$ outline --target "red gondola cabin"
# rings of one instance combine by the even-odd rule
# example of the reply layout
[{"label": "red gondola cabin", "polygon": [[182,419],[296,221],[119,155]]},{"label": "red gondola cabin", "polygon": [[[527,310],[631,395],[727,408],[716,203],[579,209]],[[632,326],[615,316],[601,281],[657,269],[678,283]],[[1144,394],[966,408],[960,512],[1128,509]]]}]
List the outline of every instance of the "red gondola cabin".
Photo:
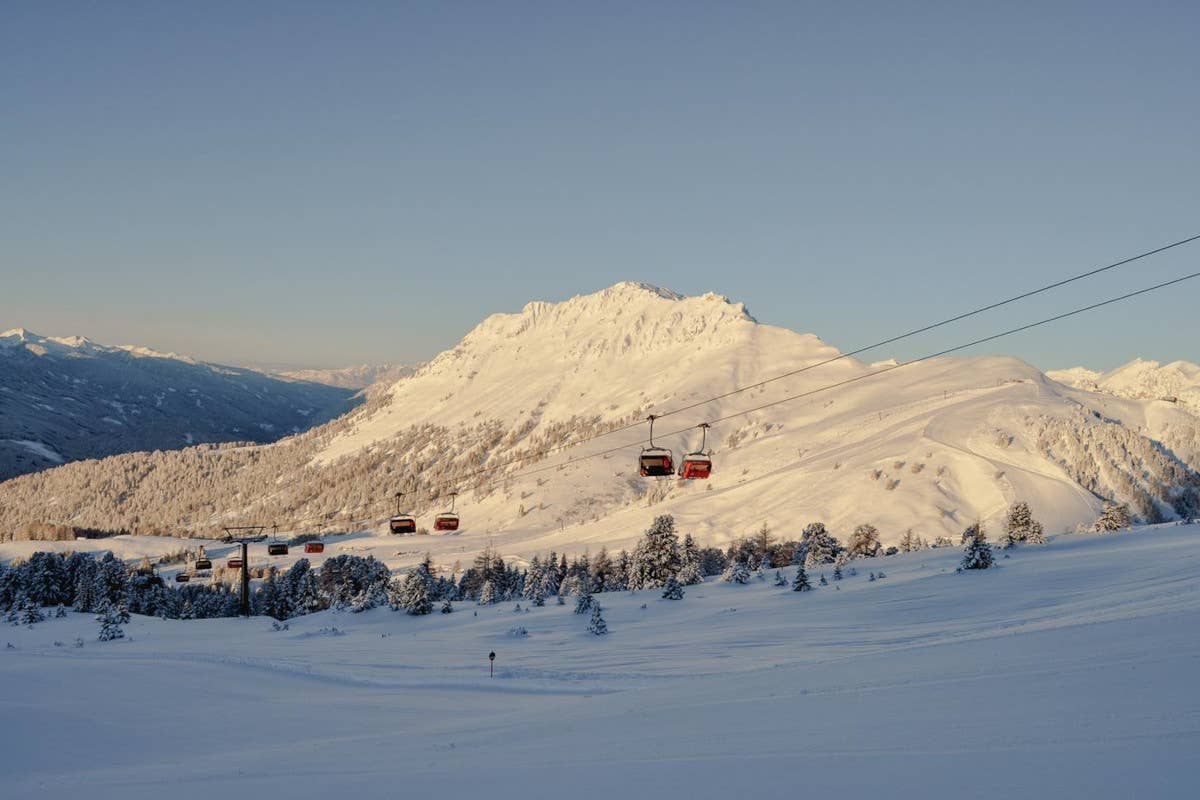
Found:
[{"label": "red gondola cabin", "polygon": [[322,553],[324,550],[324,546],[323,542],[306,542],[304,548],[304,553]]},{"label": "red gondola cabin", "polygon": [[398,515],[392,517],[390,521],[390,530],[392,534],[410,534],[415,533],[417,528],[415,519],[407,515]]},{"label": "red gondola cabin", "polygon": [[456,513],[449,512],[438,514],[435,518],[435,531],[456,531],[459,527],[459,517]]},{"label": "red gondola cabin", "polygon": [[711,457],[700,453],[685,455],[680,471],[680,475],[684,480],[697,479],[707,479],[711,473],[712,465]]}]

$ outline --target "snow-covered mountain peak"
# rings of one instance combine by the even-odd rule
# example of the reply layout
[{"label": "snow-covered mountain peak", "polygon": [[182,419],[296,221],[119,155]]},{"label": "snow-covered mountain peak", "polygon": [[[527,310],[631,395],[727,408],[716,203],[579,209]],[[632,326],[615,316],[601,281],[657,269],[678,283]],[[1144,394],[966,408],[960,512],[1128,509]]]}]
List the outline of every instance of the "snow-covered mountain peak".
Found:
[{"label": "snow-covered mountain peak", "polygon": [[42,337],[22,327],[16,327],[0,333],[0,347],[17,347],[30,342],[35,342]]},{"label": "snow-covered mountain peak", "polygon": [[[727,298],[711,293],[696,297],[690,297],[644,283],[623,282],[591,294],[578,295],[562,302],[533,301],[516,314],[494,314],[486,319],[466,336],[460,346],[449,352],[457,353],[475,346],[489,347],[497,340],[540,334],[547,329],[555,330],[557,338],[587,339],[604,351],[615,345],[619,349],[659,349],[667,342],[695,336],[729,324],[742,325],[755,322],[742,303],[731,303]],[[599,344],[600,339],[615,338],[617,343]]]},{"label": "snow-covered mountain peak", "polygon": [[[393,435],[405,427],[425,422],[449,427],[477,422],[483,414],[504,424],[535,425],[565,421],[574,417],[620,419],[683,403],[684,399],[728,390],[738,382],[834,357],[839,352],[814,336],[756,322],[743,305],[716,294],[689,296],[637,282],[623,282],[600,291],[558,302],[531,302],[518,313],[492,314],[455,346],[439,355],[412,376],[396,382],[384,396],[383,402],[366,409],[348,434],[334,441],[318,460],[340,457]],[[862,368],[849,358],[830,368],[830,374]]]}]

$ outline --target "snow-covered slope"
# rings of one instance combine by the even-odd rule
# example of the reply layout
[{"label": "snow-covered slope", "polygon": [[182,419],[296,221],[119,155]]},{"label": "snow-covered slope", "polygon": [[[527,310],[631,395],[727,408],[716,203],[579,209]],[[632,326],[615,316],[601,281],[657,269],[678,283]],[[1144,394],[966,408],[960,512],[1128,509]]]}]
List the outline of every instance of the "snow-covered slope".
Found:
[{"label": "snow-covered slope", "polygon": [[1113,394],[1119,397],[1176,402],[1187,407],[1194,412],[1200,413],[1200,366],[1186,361],[1175,361],[1164,365],[1152,360],[1137,359],[1107,372],[1096,372],[1082,367],[1046,372],[1054,380],[1071,386]]},{"label": "snow-covered slope", "polygon": [[47,337],[19,328],[0,333],[0,480],[69,461],[138,450],[179,448],[193,443],[241,440],[267,442],[325,421],[351,407],[348,390],[270,378],[253,371],[200,362],[187,357],[134,346],[104,346],[82,337]]},{"label": "snow-covered slope", "polygon": [[[691,585],[681,601],[662,600],[659,591],[599,594],[609,635],[593,637],[570,605],[521,608],[456,603],[454,613],[415,617],[380,608],[360,614],[327,612],[294,619],[278,632],[264,618],[177,621],[135,616],[120,641],[97,642],[97,622],[82,613],[0,633],[0,729],[0,767],[8,796],[46,798],[354,797],[378,795],[511,798],[726,798],[748,793],[853,798],[1124,800],[1195,797],[1200,708],[1195,678],[1200,649],[1200,525],[1096,536],[1061,536],[1042,548],[1019,548],[996,569],[956,575],[957,549],[934,550],[859,563],[858,575],[800,594],[762,582]],[[496,676],[488,678],[488,652],[496,652]],[[867,570],[882,570],[888,577],[870,582]]]},{"label": "snow-covered slope", "polygon": [[[232,521],[277,523],[298,530],[324,525],[381,530],[395,492],[416,480],[420,491],[407,500],[425,527],[447,503],[445,492],[456,488],[464,528],[454,537],[430,537],[396,555],[397,540],[381,537],[367,548],[398,566],[423,551],[469,553],[491,539],[507,555],[628,545],[657,513],[670,513],[702,542],[725,543],[768,523],[780,537],[795,537],[808,521],[823,520],[841,537],[861,522],[878,525],[887,543],[911,528],[928,539],[955,534],[977,519],[993,523],[1014,500],[1026,499],[1051,532],[1092,521],[1105,497],[1129,502],[1143,519],[1169,518],[1194,510],[1200,490],[1200,434],[1195,417],[1179,404],[1119,398],[1063,386],[1016,358],[945,358],[897,369],[845,359],[669,417],[656,426],[657,442],[681,453],[699,446],[698,423],[778,401],[777,405],[721,422],[708,435],[716,468],[710,481],[645,480],[637,476],[635,460],[647,428],[619,432],[538,461],[512,462],[523,455],[668,411],[836,356],[839,351],[814,336],[757,323],[742,306],[717,296],[686,297],[642,284],[625,283],[559,303],[529,303],[520,313],[492,315],[454,347],[336,422],[267,447],[195,451],[68,466],[0,487],[0,525],[14,529],[33,520],[111,528],[132,517],[166,530],[211,532]],[[796,400],[787,397],[865,375],[866,379]],[[104,483],[102,496],[85,488]]]}]

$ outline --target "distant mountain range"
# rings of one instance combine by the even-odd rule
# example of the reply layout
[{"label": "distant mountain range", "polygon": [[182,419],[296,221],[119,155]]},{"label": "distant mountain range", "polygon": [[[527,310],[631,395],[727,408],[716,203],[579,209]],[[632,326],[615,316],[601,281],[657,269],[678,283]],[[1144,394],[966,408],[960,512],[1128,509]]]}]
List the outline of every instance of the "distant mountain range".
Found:
[{"label": "distant mountain range", "polygon": [[82,337],[47,337],[18,327],[0,334],[0,480],[76,460],[100,458],[123,452],[174,449],[200,443],[237,441],[270,442],[337,417],[358,404],[351,389],[266,375],[253,370],[208,363],[141,347],[100,345]]},{"label": "distant mountain range", "polygon": [[[405,506],[426,524],[455,488],[465,534],[487,534],[507,553],[624,546],[635,540],[654,514],[672,513],[682,529],[715,544],[744,535],[766,523],[778,537],[796,538],[807,523],[821,519],[840,537],[869,522],[891,543],[910,529],[923,537],[954,536],[977,519],[996,528],[1012,501],[1027,500],[1050,533],[1093,521],[1105,499],[1125,502],[1147,522],[1196,513],[1200,505],[1200,420],[1187,403],[1162,401],[1159,395],[1187,396],[1186,387],[1148,376],[1124,394],[1099,386],[1079,388],[1055,380],[1019,359],[1007,357],[940,358],[883,372],[892,364],[844,358],[744,392],[731,391],[835,358],[840,352],[816,336],[758,323],[741,304],[710,294],[691,298],[641,283],[623,283],[559,303],[531,302],[520,311],[489,316],[456,345],[406,377],[378,387],[362,406],[322,426],[262,447],[192,448],[170,453],[125,455],[28,475],[0,486],[0,528],[43,522],[82,526],[213,533],[229,520],[267,520],[289,525],[383,526],[395,491],[414,485]],[[702,446],[698,422],[719,419],[706,438],[716,466],[709,481],[639,478],[635,458],[648,439],[645,416],[691,406],[656,425],[656,444],[674,449],[676,457]],[[620,425],[633,428],[543,457],[520,460],[545,448],[595,436]]]},{"label": "distant mountain range", "polygon": [[294,381],[304,381],[355,390],[369,389],[378,384],[390,384],[415,372],[419,365],[387,364],[370,365],[365,364],[347,367],[324,369],[300,369],[292,368],[276,369],[264,368],[260,371]]}]

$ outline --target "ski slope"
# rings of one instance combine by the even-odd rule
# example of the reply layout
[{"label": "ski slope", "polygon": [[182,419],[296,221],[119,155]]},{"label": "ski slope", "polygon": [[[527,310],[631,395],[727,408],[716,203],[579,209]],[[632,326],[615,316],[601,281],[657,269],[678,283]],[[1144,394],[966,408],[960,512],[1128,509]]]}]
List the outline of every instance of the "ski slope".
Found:
[{"label": "ski slope", "polygon": [[[675,603],[650,592],[598,595],[611,633],[595,638],[568,604],[515,613],[511,604],[485,607],[457,604],[454,614],[412,617],[383,608],[360,614],[327,612],[290,621],[290,630],[274,632],[266,619],[182,621],[134,618],[124,640],[100,644],[95,623],[83,614],[0,632],[9,647],[0,651],[0,764],[8,797],[52,798],[417,796],[514,798],[727,797],[749,792],[807,796],[965,798],[1191,798],[1200,779],[1200,694],[1195,690],[1200,644],[1200,525],[1169,525],[1116,534],[1055,536],[1047,547],[1019,549],[989,572],[955,574],[959,553],[951,548],[854,563],[859,574],[800,595],[754,579],[748,586],[706,582]],[[496,677],[488,678],[487,652],[498,653]],[[887,578],[869,582],[867,572],[883,568]],[[524,639],[507,633],[518,624],[529,631]]]}]

